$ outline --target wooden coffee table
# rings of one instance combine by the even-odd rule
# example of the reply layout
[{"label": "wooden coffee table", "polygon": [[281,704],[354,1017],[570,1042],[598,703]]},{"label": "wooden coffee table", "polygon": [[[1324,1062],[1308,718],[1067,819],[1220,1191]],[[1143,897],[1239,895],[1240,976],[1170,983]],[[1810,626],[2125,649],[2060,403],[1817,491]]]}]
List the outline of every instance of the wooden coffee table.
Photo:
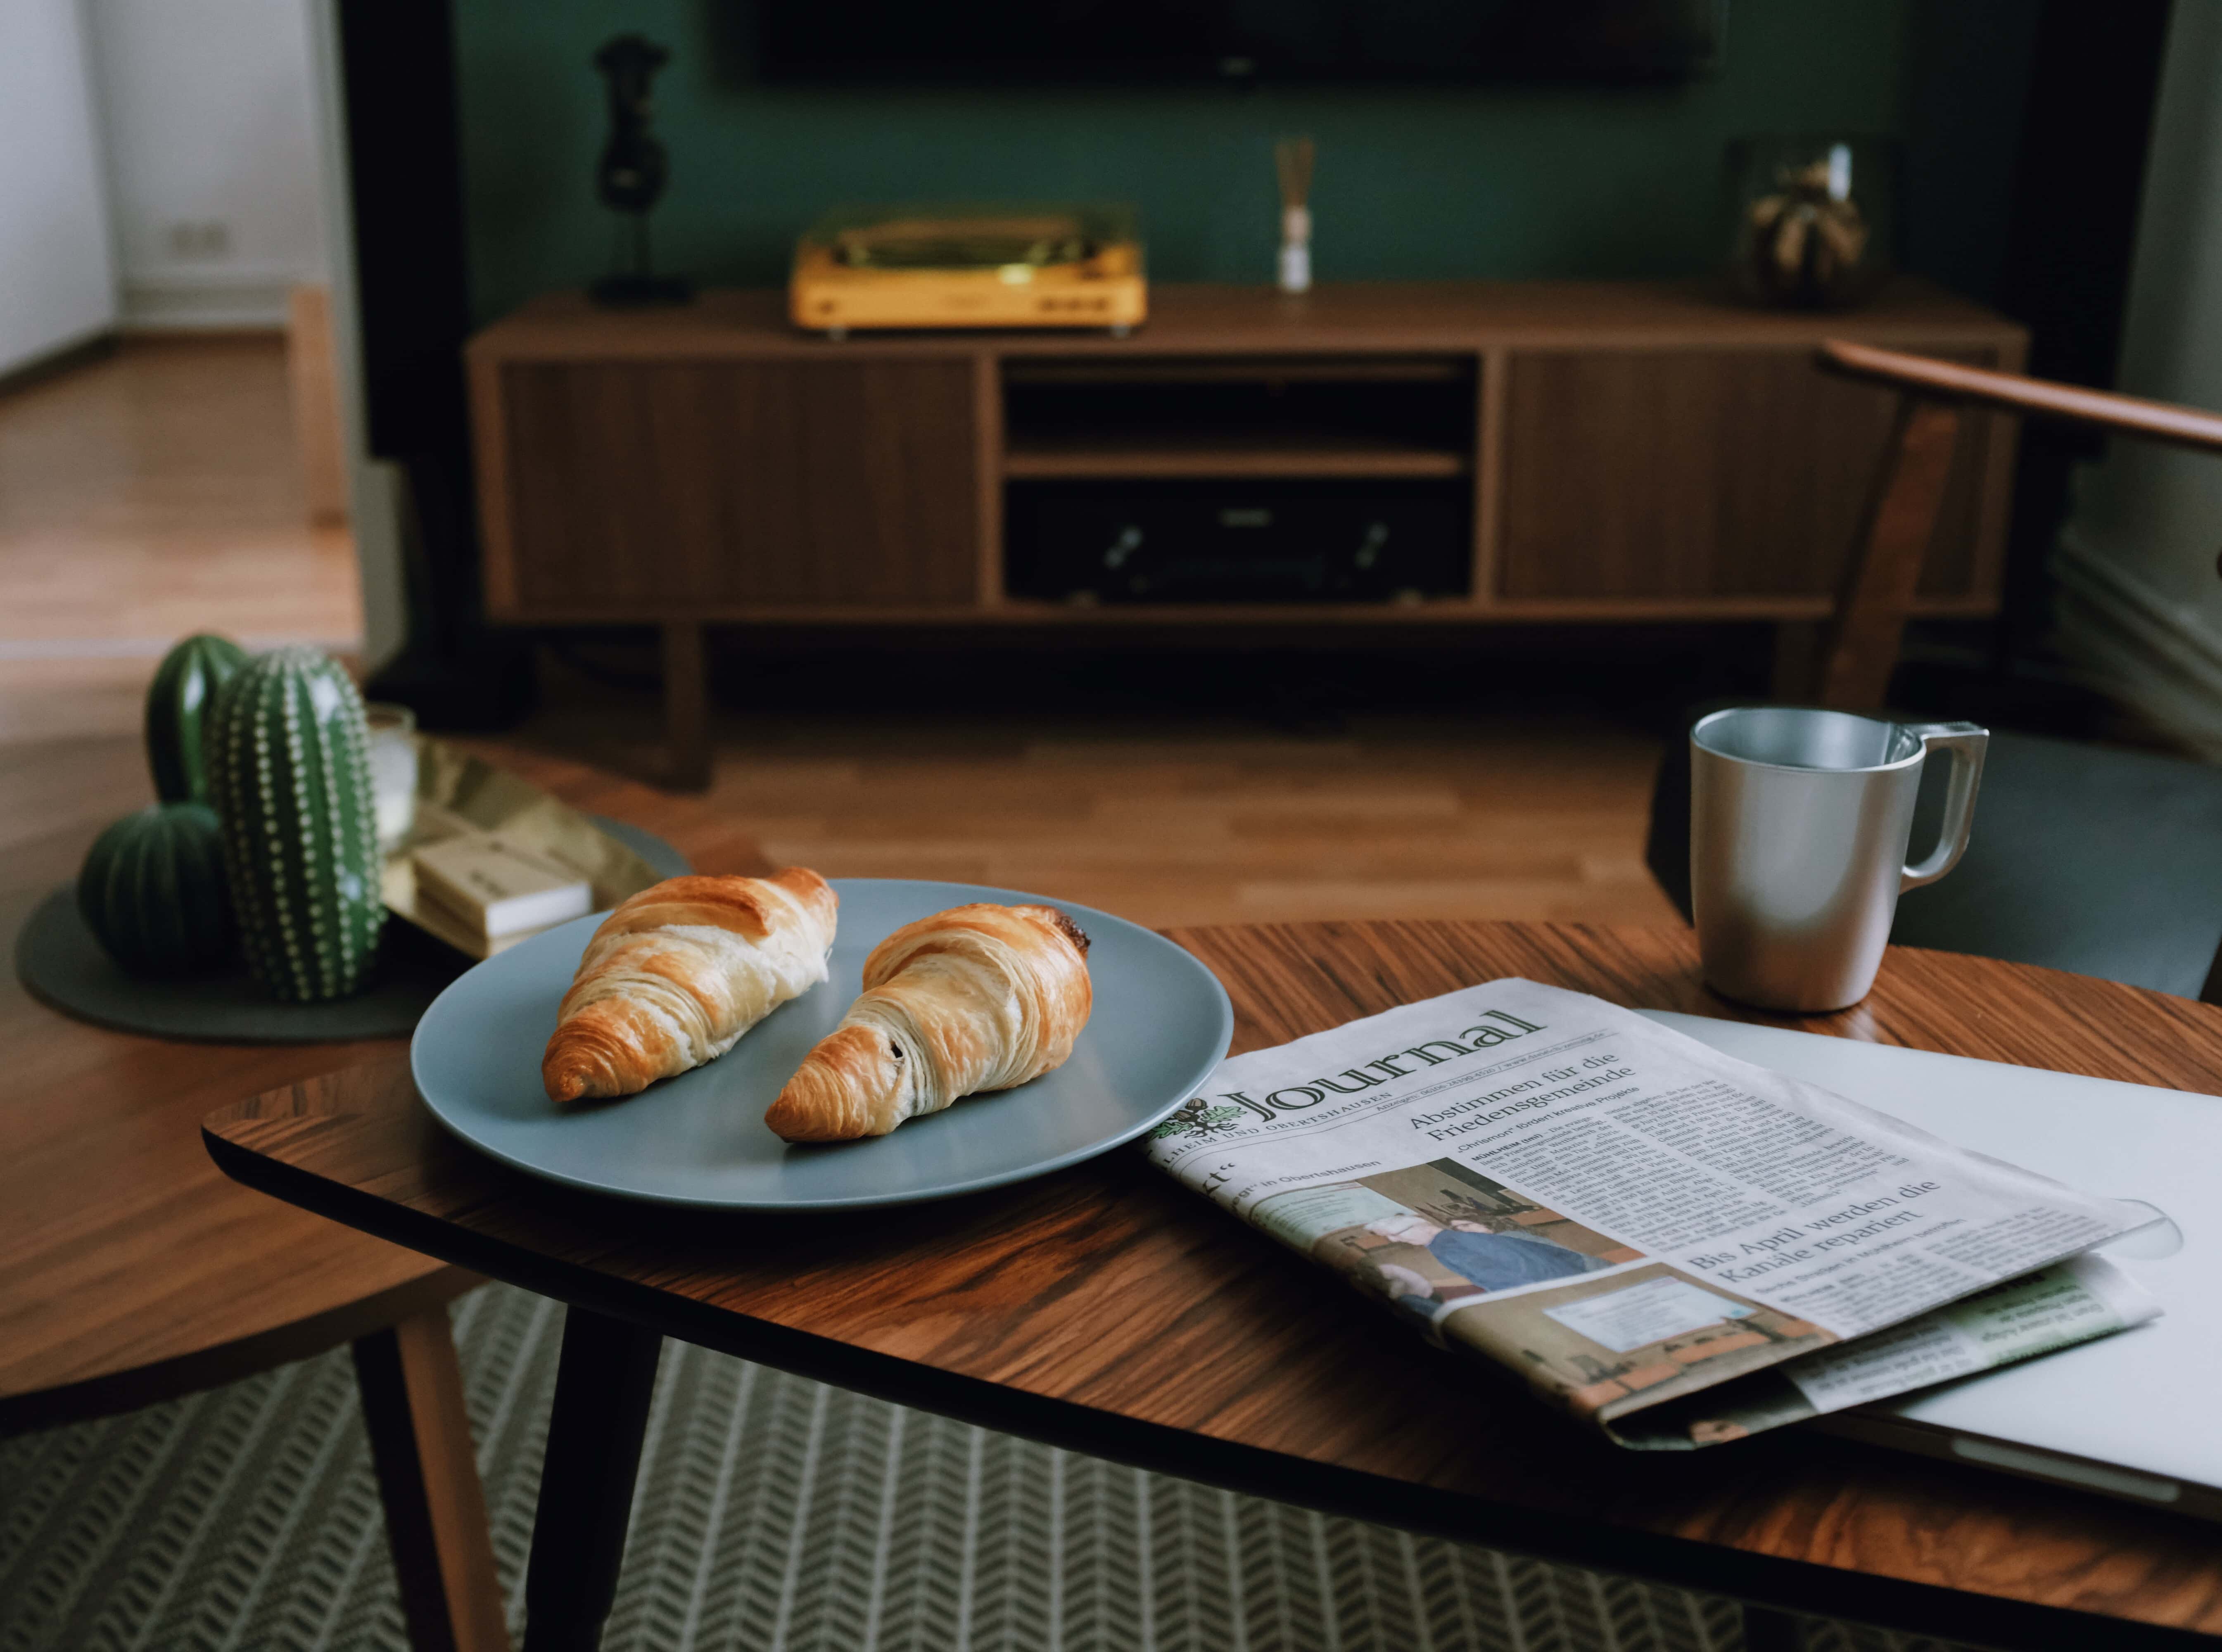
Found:
[{"label": "wooden coffee table", "polygon": [[[402,1042],[253,1046],[181,1044],[110,1032],[69,1020],[28,996],[10,970],[0,984],[0,1435],[135,1409],[352,1343],[411,1633],[418,1649],[505,1648],[508,1640],[445,1304],[481,1276],[251,1193],[217,1171],[193,1132],[208,1110],[240,1095],[398,1055]],[[765,870],[760,852],[700,806],[579,766],[493,745],[476,748],[586,810],[633,821],[673,841],[706,870]],[[55,868],[41,864],[35,886],[8,875],[0,906],[16,923],[52,885]]]},{"label": "wooden coffee table", "polygon": [[[505,1169],[445,1137],[420,1104],[400,1060],[389,1058],[267,1094],[210,1118],[204,1139],[227,1173],[307,1210],[569,1303],[528,1589],[530,1648],[593,1647],[612,1595],[659,1341],[671,1335],[859,1391],[1149,1468],[1363,1518],[1723,1593],[1767,1607],[2015,1649],[2169,1647],[2222,1636],[2222,1547],[2213,1527],[2080,1493],[1787,1430],[1692,1456],[1642,1457],[1610,1448],[1386,1322],[1374,1307],[1164,1177],[1132,1148],[1014,1189],[887,1212],[773,1220],[674,1212],[568,1191]],[[1839,1015],[1790,1020],[1739,1012],[1704,992],[1686,933],[1541,925],[1421,922],[1262,927],[1173,933],[1216,971],[1233,998],[1241,1052],[1483,980],[1516,973],[1643,1008],[1683,1009],[2201,1092],[2222,1089],[2222,1009],[2078,977],[1955,955],[1893,949],[1871,999]]]}]

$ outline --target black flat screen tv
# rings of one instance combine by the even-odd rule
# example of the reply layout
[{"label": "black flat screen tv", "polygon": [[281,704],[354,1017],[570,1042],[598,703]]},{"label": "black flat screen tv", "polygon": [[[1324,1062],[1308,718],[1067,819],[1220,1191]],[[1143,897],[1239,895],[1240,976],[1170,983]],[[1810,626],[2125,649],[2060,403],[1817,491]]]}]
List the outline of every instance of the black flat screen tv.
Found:
[{"label": "black flat screen tv", "polygon": [[1673,82],[1704,74],[1718,65],[1725,31],[1725,0],[756,0],[757,72],[771,82],[1051,85],[1182,83],[1302,83]]}]

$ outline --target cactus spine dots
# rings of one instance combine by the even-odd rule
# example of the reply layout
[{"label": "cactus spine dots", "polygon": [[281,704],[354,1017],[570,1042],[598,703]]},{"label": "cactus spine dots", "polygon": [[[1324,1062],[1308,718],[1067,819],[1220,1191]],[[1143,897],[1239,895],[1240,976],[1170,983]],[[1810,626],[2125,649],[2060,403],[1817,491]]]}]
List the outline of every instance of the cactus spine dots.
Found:
[{"label": "cactus spine dots", "polygon": [[345,996],[365,985],[385,918],[364,715],[359,694],[342,669],[317,650],[295,646],[256,656],[221,687],[210,718],[207,750],[211,798],[223,823],[226,868],[241,939],[251,971],[273,996],[284,1002],[317,1002]]}]

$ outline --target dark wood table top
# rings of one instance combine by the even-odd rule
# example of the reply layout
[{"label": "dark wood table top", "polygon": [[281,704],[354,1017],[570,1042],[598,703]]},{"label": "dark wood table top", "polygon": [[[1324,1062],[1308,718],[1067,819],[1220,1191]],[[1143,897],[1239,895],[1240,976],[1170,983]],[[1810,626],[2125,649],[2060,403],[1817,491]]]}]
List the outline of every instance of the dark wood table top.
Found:
[{"label": "dark wood table top", "polygon": [[[480,1282],[471,1272],[254,1195],[222,1175],[199,1145],[193,1128],[210,1109],[242,1095],[404,1051],[404,1041],[269,1046],[183,1044],[106,1030],[71,1020],[28,995],[10,969],[0,977],[0,1066],[9,1080],[0,1106],[0,1434],[130,1409],[320,1352],[436,1305]],[[706,870],[764,870],[761,852],[703,804],[566,761],[490,743],[474,748],[585,809],[634,821],[675,843]],[[76,871],[90,829],[20,845],[0,877],[0,929],[11,938],[35,904]],[[135,746],[117,755],[133,776],[144,769]]]},{"label": "dark wood table top", "polygon": [[[204,1135],[219,1165],[243,1182],[403,1245],[675,1336],[844,1385],[1111,1458],[1360,1517],[1724,1592],[1763,1604],[1999,1646],[2175,1645],[2222,1634],[2222,1547],[2213,1527],[2084,1494],[1788,1430],[1692,1455],[1640,1456],[1603,1444],[1484,1371],[1422,1343],[1323,1273],[1177,1186],[1131,1148],[1014,1189],[887,1212],[788,1219],[676,1212],[571,1192],[505,1169],[445,1137],[424,1109],[399,1060],[385,1060],[269,1093],[210,1118]],[[1873,996],[1849,1012],[1797,1021],[1736,1011],[1702,989],[1686,933],[1544,925],[1411,922],[1256,927],[1174,933],[1224,981],[1237,1008],[1236,1052],[1253,1049],[1479,981],[1516,973],[1638,1007],[1682,1009],[2200,1092],[2222,1089],[2222,1009],[2108,983],[1956,955],[1893,949]]]}]

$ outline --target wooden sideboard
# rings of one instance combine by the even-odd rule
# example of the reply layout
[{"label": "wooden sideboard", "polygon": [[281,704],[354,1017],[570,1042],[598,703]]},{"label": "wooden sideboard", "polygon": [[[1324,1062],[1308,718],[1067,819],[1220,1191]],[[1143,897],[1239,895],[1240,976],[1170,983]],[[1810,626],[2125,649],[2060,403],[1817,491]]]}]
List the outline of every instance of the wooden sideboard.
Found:
[{"label": "wooden sideboard", "polygon": [[[1699,283],[1375,283],[1327,286],[1296,298],[1265,288],[1168,283],[1152,288],[1151,321],[1124,340],[1097,333],[917,333],[828,339],[793,330],[780,292],[712,291],[685,308],[612,313],[568,293],[540,298],[476,335],[468,349],[488,612],[498,621],[549,625],[639,622],[665,626],[668,687],[681,769],[701,769],[703,626],[712,624],[1116,627],[1138,624],[1472,625],[1516,622],[1736,619],[1805,623],[1826,613],[1894,420],[1893,395],[1814,370],[1813,347],[1834,336],[2017,371],[2027,350],[2023,328],[1910,278],[1856,312],[1820,315],[1740,308]],[[1330,477],[1418,483],[1455,493],[1472,532],[1466,589],[1413,601],[1073,603],[1014,596],[1006,581],[1007,490],[1062,483]],[[1995,414],[1968,420],[1916,612],[1980,616],[1996,607],[2012,464],[2012,420]]]}]

